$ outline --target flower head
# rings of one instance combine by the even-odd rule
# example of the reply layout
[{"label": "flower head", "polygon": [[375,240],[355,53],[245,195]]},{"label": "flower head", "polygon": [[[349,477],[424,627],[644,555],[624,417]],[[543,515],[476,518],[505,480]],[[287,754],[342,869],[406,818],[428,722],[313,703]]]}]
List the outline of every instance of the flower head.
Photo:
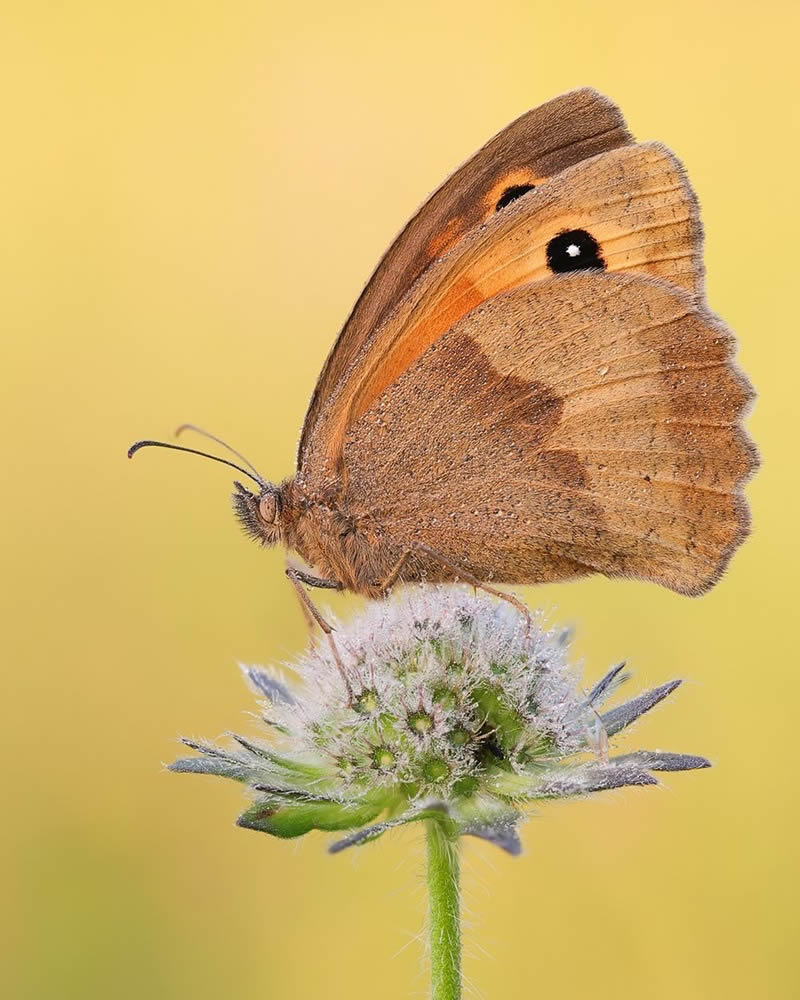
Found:
[{"label": "flower head", "polygon": [[539,615],[528,624],[510,604],[456,587],[417,587],[367,607],[351,624],[335,630],[338,659],[327,646],[312,647],[295,667],[301,684],[290,687],[277,671],[245,666],[245,676],[261,700],[268,739],[255,741],[234,734],[232,750],[184,739],[200,755],[175,761],[170,770],[222,775],[246,783],[255,794],[255,802],[239,817],[239,825],[284,837],[296,837],[314,829],[352,832],[332,845],[333,851],[371,840],[392,827],[422,819],[438,819],[453,836],[466,833],[482,837],[515,854],[520,850],[516,828],[526,805],[540,799],[578,796],[622,786],[656,784],[651,772],[709,767],[703,757],[652,750],[609,757],[607,741],[672,692],[681,681],[672,681],[600,714],[600,707],[627,677],[619,664],[586,693],[568,659],[567,634],[545,628]]}]

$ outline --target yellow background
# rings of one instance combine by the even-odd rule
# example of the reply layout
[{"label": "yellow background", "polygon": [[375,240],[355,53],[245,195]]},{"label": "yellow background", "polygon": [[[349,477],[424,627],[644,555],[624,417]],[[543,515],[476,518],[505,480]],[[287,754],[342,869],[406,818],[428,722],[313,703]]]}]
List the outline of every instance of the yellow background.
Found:
[{"label": "yellow background", "polygon": [[350,855],[327,857],[321,834],[289,845],[232,826],[243,797],[237,785],[164,773],[179,733],[217,737],[254,707],[233,661],[277,661],[301,650],[305,627],[283,574],[283,553],[261,551],[239,534],[229,511],[227,470],[192,458],[151,451],[128,463],[124,450],[137,436],[168,436],[179,421],[194,420],[230,439],[275,480],[289,473],[308,396],[334,336],[381,251],[427,193],[478,145],[524,110],[576,85],[592,84],[620,102],[636,135],[665,141],[685,161],[700,198],[707,228],[708,299],[740,334],[740,358],[761,394],[750,423],[765,462],[751,488],[755,532],[711,596],[689,601],[649,585],[596,580],[524,593],[577,627],[589,676],[627,656],[643,686],[678,675],[691,679],[669,703],[641,724],[628,744],[706,753],[717,763],[713,771],[668,777],[663,790],[628,790],[589,802],[548,806],[524,828],[525,855],[515,861],[478,842],[465,845],[468,995],[491,998],[781,998],[797,996],[797,636],[798,232],[797,4],[764,0],[754,5],[700,2],[400,3],[15,3],[0,23],[2,407],[2,892],[3,995],[15,998],[399,998],[424,995],[420,835],[411,829]]}]

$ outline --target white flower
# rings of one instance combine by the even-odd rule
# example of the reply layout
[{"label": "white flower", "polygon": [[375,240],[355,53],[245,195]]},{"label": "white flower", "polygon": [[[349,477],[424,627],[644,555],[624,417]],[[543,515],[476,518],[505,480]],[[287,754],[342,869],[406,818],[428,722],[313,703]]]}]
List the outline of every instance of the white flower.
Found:
[{"label": "white flower", "polygon": [[257,743],[234,734],[235,750],[183,740],[202,756],[176,760],[171,770],[218,774],[245,782],[256,794],[255,802],[239,819],[239,824],[286,838],[317,829],[353,832],[330,847],[334,851],[375,838],[392,827],[421,819],[438,819],[451,835],[470,834],[486,838],[514,854],[520,851],[516,828],[526,805],[538,799],[577,796],[626,785],[656,784],[652,771],[708,767],[703,757],[650,750],[608,757],[608,740],[672,692],[681,681],[672,681],[599,715],[600,706],[626,678],[619,664],[586,693],[569,663],[566,634],[544,628],[540,614],[529,624],[509,603],[454,587],[422,586],[369,605],[350,625],[336,626],[335,639],[346,676],[326,645],[311,648],[293,668],[302,679],[298,689],[290,688],[275,671],[244,667],[248,680],[262,700],[263,718],[272,738]]}]

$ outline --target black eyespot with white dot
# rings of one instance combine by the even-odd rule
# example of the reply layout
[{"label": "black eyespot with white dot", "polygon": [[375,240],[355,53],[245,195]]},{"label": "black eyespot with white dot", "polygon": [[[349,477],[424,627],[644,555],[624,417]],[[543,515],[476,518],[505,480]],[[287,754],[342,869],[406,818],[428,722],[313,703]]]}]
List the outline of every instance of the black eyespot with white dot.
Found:
[{"label": "black eyespot with white dot", "polygon": [[529,184],[513,185],[504,190],[496,205],[496,211],[500,211],[508,205],[529,191],[534,189],[535,185]]},{"label": "black eyespot with white dot", "polygon": [[550,269],[555,273],[562,273],[587,269],[598,269],[603,270],[606,266],[601,253],[599,245],[592,235],[585,230],[577,229],[561,233],[549,241],[547,248],[547,262]]}]

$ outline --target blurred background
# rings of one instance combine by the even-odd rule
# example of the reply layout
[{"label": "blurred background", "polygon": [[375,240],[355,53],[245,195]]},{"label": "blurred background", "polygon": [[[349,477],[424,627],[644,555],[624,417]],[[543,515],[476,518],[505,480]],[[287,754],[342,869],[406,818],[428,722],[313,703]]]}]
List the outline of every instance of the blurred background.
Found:
[{"label": "blurred background", "polygon": [[[4,745],[0,989],[8,998],[400,998],[425,995],[421,836],[412,828],[351,854],[329,858],[323,834],[287,844],[232,826],[243,797],[237,785],[165,773],[179,734],[218,738],[254,706],[234,661],[279,662],[302,650],[306,630],[277,551],[263,552],[240,534],[229,510],[230,474],[212,463],[152,450],[129,464],[124,451],[136,437],[168,437],[179,422],[192,419],[230,440],[276,481],[291,473],[300,425],[319,369],[360,288],[396,231],[446,174],[516,115],[562,91],[589,83],[617,100],[638,138],[663,140],[684,160],[700,199],[707,228],[708,300],[740,334],[740,359],[761,394],[750,423],[765,464],[750,488],[755,531],[715,591],[696,601],[648,585],[595,580],[522,592],[578,631],[576,649],[590,679],[624,656],[642,686],[682,675],[689,683],[634,733],[636,745],[708,754],[713,771],[667,777],[663,789],[614,792],[593,802],[547,806],[524,829],[525,855],[514,860],[477,841],[464,846],[469,997],[781,998],[798,996],[796,795],[798,485],[797,174],[797,4],[764,0],[755,7],[705,2],[437,3],[31,2],[6,6],[0,27],[4,149],[0,165],[2,316],[2,738]],[[335,595],[330,604],[343,615],[358,603]]]}]

